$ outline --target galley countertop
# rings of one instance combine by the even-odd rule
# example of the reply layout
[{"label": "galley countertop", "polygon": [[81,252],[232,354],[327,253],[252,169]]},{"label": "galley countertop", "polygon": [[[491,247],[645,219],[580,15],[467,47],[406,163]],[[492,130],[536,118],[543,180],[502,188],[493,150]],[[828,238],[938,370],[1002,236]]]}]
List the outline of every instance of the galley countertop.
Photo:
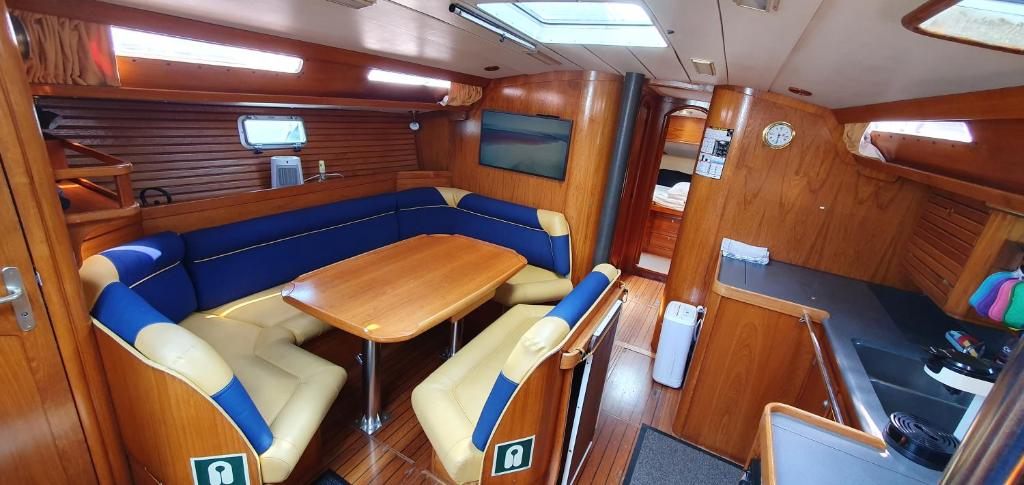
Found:
[{"label": "galley countertop", "polygon": [[[946,315],[922,295],[872,284],[832,274],[775,261],[764,266],[722,257],[717,281],[725,286],[794,304],[824,317],[822,321],[831,351],[837,362],[840,375],[862,431],[880,438],[888,419],[856,351],[855,342],[870,342],[871,346],[899,353],[915,352],[922,346],[944,346],[944,332],[949,329],[962,329],[991,344],[998,341],[1002,332],[961,322]],[[914,479],[935,483],[942,473],[921,466],[894,452],[885,453],[886,464],[895,472]]]}]

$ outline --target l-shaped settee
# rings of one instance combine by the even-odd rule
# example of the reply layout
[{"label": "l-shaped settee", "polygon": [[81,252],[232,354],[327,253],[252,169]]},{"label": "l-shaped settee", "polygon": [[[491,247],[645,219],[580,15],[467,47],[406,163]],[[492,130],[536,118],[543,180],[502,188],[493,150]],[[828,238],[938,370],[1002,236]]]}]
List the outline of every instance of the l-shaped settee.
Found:
[{"label": "l-shaped settee", "polygon": [[291,473],[347,378],[344,370],[298,346],[327,330],[329,326],[285,303],[280,294],[282,286],[303,273],[419,234],[460,234],[511,248],[526,257],[528,265],[497,290],[494,299],[507,306],[560,300],[571,291],[571,248],[568,224],[562,214],[527,207],[452,188],[418,188],[290,211],[182,234],[159,233],[104,251],[85,260],[79,273],[96,327],[145,364],[181,379],[214,403],[246,439],[259,459],[260,477],[265,484],[284,481]]}]

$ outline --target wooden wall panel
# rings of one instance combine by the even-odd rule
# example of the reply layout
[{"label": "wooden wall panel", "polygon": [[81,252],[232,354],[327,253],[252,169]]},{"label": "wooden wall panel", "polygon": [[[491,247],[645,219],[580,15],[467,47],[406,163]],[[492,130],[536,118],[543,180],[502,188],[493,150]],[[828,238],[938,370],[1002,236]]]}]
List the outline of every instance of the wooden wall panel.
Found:
[{"label": "wooden wall panel", "polygon": [[[566,216],[572,232],[573,278],[577,281],[590,271],[591,267],[601,203],[612,147],[622,83],[621,77],[604,73],[576,71],[562,71],[551,73],[511,77],[493,81],[485,91],[484,96],[469,113],[467,121],[454,121],[452,140],[425,132],[421,134],[421,142],[429,139],[433,143],[455,143],[450,168],[455,187],[520,204],[561,212]],[[479,165],[479,150],[481,114],[484,109],[530,114],[555,115],[574,122],[565,182]]]},{"label": "wooden wall panel", "polygon": [[[884,181],[862,174],[841,144],[841,129],[829,110],[780,96],[731,87],[716,87],[707,126],[736,129],[723,178],[694,177],[666,288],[666,301],[681,300],[696,304],[704,302],[716,266],[721,238],[726,237],[769,248],[773,259],[859,279],[907,289],[914,288],[901,263],[915,223],[928,196],[927,187],[906,180]],[[774,151],[762,144],[761,132],[770,122],[789,121],[798,133],[790,147]]]},{"label": "wooden wall panel", "polygon": [[1024,194],[1024,164],[1019,163],[1019,154],[1024,152],[1024,137],[1019,136],[1024,129],[1024,119],[1010,120],[970,120],[966,122],[973,139],[971,143],[954,142],[918,136],[876,132],[871,133],[872,141],[891,163],[902,165],[992,188],[1017,194]]},{"label": "wooden wall panel", "polygon": [[[134,163],[132,181],[135,192],[147,187],[164,187],[174,196],[175,202],[201,199],[270,187],[269,157],[273,155],[297,155],[302,158],[304,176],[309,177],[317,172],[317,160],[326,160],[328,172],[339,172],[349,177],[418,169],[415,135],[408,127],[408,114],[361,111],[240,107],[57,98],[39,98],[38,107],[61,114],[61,121],[49,133],[75,141]],[[289,149],[268,150],[258,155],[240,145],[236,119],[243,114],[296,115],[304,118],[309,142],[298,155]],[[72,166],[91,162],[69,151],[68,158]]]},{"label": "wooden wall panel", "polygon": [[667,141],[680,143],[699,144],[702,138],[706,119],[702,118],[679,116],[670,116],[665,136]]}]

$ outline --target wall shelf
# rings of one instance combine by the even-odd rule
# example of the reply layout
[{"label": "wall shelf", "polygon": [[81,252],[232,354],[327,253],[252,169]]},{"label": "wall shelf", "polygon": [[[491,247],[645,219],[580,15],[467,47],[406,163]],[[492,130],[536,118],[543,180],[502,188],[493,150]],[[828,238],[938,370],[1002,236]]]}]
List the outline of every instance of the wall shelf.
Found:
[{"label": "wall shelf", "polygon": [[436,103],[407,101],[311,96],[195,91],[118,87],[109,87],[62,85],[31,85],[33,96],[165,102],[224,105],[233,106],[284,107],[323,109],[342,109],[393,112],[404,112],[411,111],[424,112],[445,110],[450,111],[462,111],[469,107],[446,107]]}]

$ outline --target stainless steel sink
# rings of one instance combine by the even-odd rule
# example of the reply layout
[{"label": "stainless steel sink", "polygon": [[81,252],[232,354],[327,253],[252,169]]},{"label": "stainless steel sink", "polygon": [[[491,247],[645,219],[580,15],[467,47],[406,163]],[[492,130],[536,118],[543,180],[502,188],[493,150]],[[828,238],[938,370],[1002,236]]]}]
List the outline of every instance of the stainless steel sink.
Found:
[{"label": "stainless steel sink", "polygon": [[966,393],[954,394],[923,372],[925,354],[899,353],[878,348],[862,341],[854,341],[855,349],[883,409],[888,414],[895,412],[905,412],[919,416],[947,431],[952,432],[965,412],[972,396]]}]

